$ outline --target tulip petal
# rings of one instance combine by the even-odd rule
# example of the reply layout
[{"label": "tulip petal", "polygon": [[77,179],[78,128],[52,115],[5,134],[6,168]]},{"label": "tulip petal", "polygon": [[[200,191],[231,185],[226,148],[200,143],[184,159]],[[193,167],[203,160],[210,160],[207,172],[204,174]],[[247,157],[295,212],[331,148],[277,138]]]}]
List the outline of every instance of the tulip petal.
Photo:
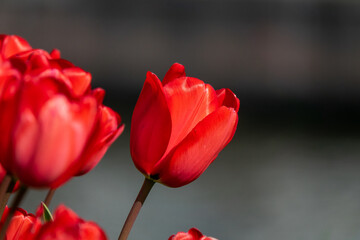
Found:
[{"label": "tulip petal", "polygon": [[6,58],[8,58],[15,54],[19,53],[20,52],[30,50],[31,48],[27,41],[22,38],[15,35],[0,35],[0,56],[1,54]]},{"label": "tulip petal", "polygon": [[56,49],[53,49],[50,53],[51,58],[54,59],[59,59],[61,56],[60,50]]},{"label": "tulip petal", "polygon": [[37,116],[43,105],[47,101],[54,96],[59,94],[59,92],[65,95],[70,95],[69,91],[69,86],[64,83],[60,78],[64,76],[57,70],[52,71],[50,70],[46,70],[39,75],[41,76],[33,77],[28,77],[32,80],[23,84],[21,91],[21,104],[18,110],[21,112],[25,109],[29,108]]},{"label": "tulip petal", "polygon": [[37,234],[36,237],[37,240],[48,240],[52,239],[71,240],[106,240],[107,238],[105,232],[95,223],[91,221],[87,221],[79,217],[76,213],[62,205],[60,205],[55,211],[54,220],[43,225]]},{"label": "tulip petal", "polygon": [[220,89],[216,91],[220,105],[234,108],[236,112],[238,112],[240,105],[240,101],[233,92],[229,89]]},{"label": "tulip petal", "polygon": [[187,232],[179,232],[175,235],[173,235],[167,240],[217,240],[217,239],[210,237],[205,236],[196,228],[192,228]]},{"label": "tulip petal", "polygon": [[208,115],[218,108],[218,100],[214,89],[209,85],[198,79],[189,77],[178,78],[164,86],[164,91],[166,99],[168,103],[172,121],[172,132],[167,151],[167,153],[187,136],[190,131],[202,120]]},{"label": "tulip petal", "polygon": [[171,119],[169,110],[164,96],[162,84],[155,74],[148,72],[143,88],[141,92],[133,113],[132,120],[130,142],[131,155],[135,165],[142,173],[149,174],[156,162],[160,160],[164,153],[167,147],[171,132]]},{"label": "tulip petal", "polygon": [[91,92],[91,95],[96,98],[97,101],[99,105],[102,105],[105,95],[105,90],[104,90],[101,88],[95,88],[97,89],[93,89]]},{"label": "tulip petal", "polygon": [[30,57],[29,66],[30,64],[29,68],[33,70],[36,69],[40,69],[49,68],[50,64],[48,59],[48,55],[43,54],[42,51],[35,51],[30,55],[29,59]]},{"label": "tulip petal", "polygon": [[152,174],[159,174],[159,182],[170,187],[179,187],[189,183],[198,178],[217,156],[218,154],[232,138],[235,132],[238,120],[237,114],[234,109],[223,106],[204,119],[191,131],[187,137],[156,166]]},{"label": "tulip petal", "polygon": [[72,84],[72,88],[71,88],[76,96],[80,96],[90,89],[91,75],[90,73],[86,72],[80,68],[75,67],[73,68],[67,68],[63,70],[63,74],[68,77]]},{"label": "tulip petal", "polygon": [[94,134],[90,137],[90,141],[82,155],[83,163],[81,168],[77,174],[77,176],[82,175],[88,172],[96,166],[101,159],[105,154],[107,150],[110,146],[119,136],[123,132],[124,128],[124,124],[121,124],[121,119],[119,115],[111,109],[109,107],[101,106],[99,110],[99,117],[94,130]]},{"label": "tulip petal", "polygon": [[199,239],[204,236],[203,235],[197,228],[192,228],[187,232],[195,239]]},{"label": "tulip petal", "polygon": [[[24,184],[41,187],[47,186],[65,174],[70,178],[74,170],[66,171],[75,164],[83,150],[93,126],[97,107],[95,98],[84,98],[81,103],[71,103],[65,97],[60,95],[52,99],[45,103],[36,119],[27,110],[21,115],[18,126],[15,130],[14,138],[16,142],[15,151],[14,172]],[[31,168],[33,171],[26,171]]]},{"label": "tulip petal", "polygon": [[[8,240],[17,239],[21,240],[22,239],[32,239],[33,233],[32,235],[31,231],[33,227],[37,228],[39,226],[37,222],[36,221],[36,217],[32,214],[27,213],[26,211],[20,208],[17,208],[12,218],[11,219],[10,223],[6,232],[6,239]],[[2,225],[6,219],[3,217],[7,217],[10,209],[6,207],[0,224]]]},{"label": "tulip petal", "polygon": [[[12,75],[10,76],[2,75],[0,68],[0,127],[0,154],[2,157],[0,160],[6,170],[9,171],[10,167],[7,160],[11,159],[11,145],[10,141],[12,130],[17,118],[18,113],[17,105],[19,98],[19,90],[21,86],[21,80],[18,74],[10,74],[10,71],[6,73]],[[15,70],[12,72],[16,72]]]},{"label": "tulip petal", "polygon": [[185,70],[184,66],[178,63],[174,63],[170,68],[166,74],[162,82],[163,86],[164,86],[170,82],[176,79],[181,77],[185,77]]}]

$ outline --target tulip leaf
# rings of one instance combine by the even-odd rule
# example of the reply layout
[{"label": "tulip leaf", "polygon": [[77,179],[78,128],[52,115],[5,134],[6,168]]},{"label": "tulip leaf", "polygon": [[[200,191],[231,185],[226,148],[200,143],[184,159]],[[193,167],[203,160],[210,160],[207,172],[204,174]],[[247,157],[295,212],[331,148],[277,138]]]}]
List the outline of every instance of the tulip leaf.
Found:
[{"label": "tulip leaf", "polygon": [[50,211],[46,205],[46,204],[42,202],[43,212],[43,217],[42,215],[44,222],[53,221],[53,219],[52,215]]}]

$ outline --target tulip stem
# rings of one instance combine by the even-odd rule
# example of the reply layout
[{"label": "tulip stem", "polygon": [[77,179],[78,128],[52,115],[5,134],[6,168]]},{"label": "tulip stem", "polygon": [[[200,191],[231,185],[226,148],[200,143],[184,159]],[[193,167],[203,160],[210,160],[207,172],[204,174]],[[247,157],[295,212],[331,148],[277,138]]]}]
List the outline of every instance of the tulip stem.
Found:
[{"label": "tulip stem", "polygon": [[20,204],[26,193],[28,189],[26,186],[22,185],[16,195],[12,202],[10,209],[10,210],[3,225],[1,229],[0,236],[0,240],[5,240],[6,232],[12,218],[16,210]]},{"label": "tulip stem", "polygon": [[[1,217],[5,209],[5,207],[9,199],[10,195],[10,192],[8,195],[8,191],[10,187],[12,180],[12,178],[10,174],[6,174],[3,179],[3,180],[0,185],[0,215]],[[12,192],[12,189],[11,190]]]},{"label": "tulip stem", "polygon": [[[16,183],[16,179],[15,181],[10,175],[6,175],[4,178],[5,181],[5,177],[7,178],[6,181],[8,181],[8,177],[10,178],[10,182],[6,184],[8,185],[7,189],[0,199],[1,199],[0,206],[0,215],[1,217],[4,211],[11,194],[12,193]],[[1,189],[1,185],[0,187]]]},{"label": "tulip stem", "polygon": [[126,240],[138,215],[144,202],[153,186],[155,182],[147,178],[145,178],[144,182],[133,205],[124,224],[119,237],[118,240]]},{"label": "tulip stem", "polygon": [[56,190],[56,188],[52,189],[51,188],[48,192],[44,201],[44,203],[48,208],[54,195]]}]

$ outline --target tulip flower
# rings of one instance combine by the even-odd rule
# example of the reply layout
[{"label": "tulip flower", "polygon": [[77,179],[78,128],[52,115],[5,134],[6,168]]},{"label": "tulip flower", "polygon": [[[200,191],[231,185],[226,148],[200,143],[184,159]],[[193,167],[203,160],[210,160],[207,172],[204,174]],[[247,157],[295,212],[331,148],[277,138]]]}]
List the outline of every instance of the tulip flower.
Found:
[{"label": "tulip flower", "polygon": [[197,179],[214,160],[222,149],[231,141],[237,126],[240,101],[230,89],[222,89],[215,91],[213,87],[196,78],[186,76],[184,68],[181,64],[174,63],[161,82],[155,74],[148,72],[146,79],[133,113],[131,125],[130,142],[130,150],[133,161],[138,170],[145,175],[145,180],[119,235],[119,240],[126,240],[139,212],[155,182],[158,182],[170,187],[181,187]]},{"label": "tulip flower", "polygon": [[[5,239],[10,240],[16,239],[19,240],[28,240],[32,239],[40,227],[41,223],[33,214],[29,213],[28,213],[24,210],[20,208],[17,208],[13,216],[10,221],[9,225],[5,234]],[[2,227],[9,213],[10,209],[10,208],[6,207],[1,219],[0,224],[2,229]]]},{"label": "tulip flower", "polygon": [[195,228],[191,228],[188,232],[180,232],[175,235],[173,235],[167,240],[217,240],[217,239],[210,237],[204,236],[199,230]]},{"label": "tulip flower", "polygon": [[183,65],[175,63],[170,69],[161,83],[155,74],[149,72],[132,115],[130,145],[132,158],[137,169],[147,177],[170,187],[180,187],[193,181],[200,176],[213,161],[219,153],[231,140],[236,130],[238,119],[239,100],[231,90],[227,89],[214,90],[211,86],[198,79],[191,77],[186,77]]},{"label": "tulip flower", "polygon": [[86,221],[78,217],[76,213],[62,205],[55,210],[55,212],[53,221],[46,222],[41,228],[35,236],[34,240],[98,240],[106,240],[107,238],[105,232],[95,223],[90,221]]},{"label": "tulip flower", "polygon": [[97,165],[111,144],[122,132],[124,127],[118,114],[102,104],[105,92],[101,89],[91,89],[91,75],[68,61],[60,58],[60,52],[56,50],[50,53],[40,49],[30,49],[11,56],[0,65],[0,123],[0,160],[6,171],[14,175],[26,186],[56,188],[64,183],[73,176],[85,174]]}]

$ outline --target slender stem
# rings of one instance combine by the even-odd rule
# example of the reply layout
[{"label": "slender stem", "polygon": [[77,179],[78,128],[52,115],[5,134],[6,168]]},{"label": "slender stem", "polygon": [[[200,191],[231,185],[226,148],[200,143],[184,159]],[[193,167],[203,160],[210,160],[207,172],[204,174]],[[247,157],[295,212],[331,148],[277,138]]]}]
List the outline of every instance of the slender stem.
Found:
[{"label": "slender stem", "polygon": [[9,182],[8,187],[3,197],[0,202],[0,216],[2,216],[8,201],[13,190],[15,186],[16,182],[17,181],[10,176],[10,184]]},{"label": "slender stem", "polygon": [[53,189],[50,189],[47,194],[46,199],[45,197],[44,203],[48,208],[54,195],[56,190],[56,188]]},{"label": "slender stem", "polygon": [[[3,202],[6,194],[7,188],[8,190],[12,177],[10,176],[12,175],[6,174],[3,179],[0,185],[0,199],[1,203]],[[1,214],[0,216],[2,216],[2,211]]]},{"label": "slender stem", "polygon": [[12,218],[16,210],[20,204],[26,193],[28,189],[26,186],[21,186],[15,197],[15,198],[12,202],[10,210],[7,216],[3,226],[2,226],[0,234],[0,240],[5,240],[6,232]]},{"label": "slender stem", "polygon": [[147,178],[145,178],[144,182],[134,203],[130,211],[122,229],[119,237],[118,240],[126,240],[138,215],[144,202],[153,186],[155,182]]}]

